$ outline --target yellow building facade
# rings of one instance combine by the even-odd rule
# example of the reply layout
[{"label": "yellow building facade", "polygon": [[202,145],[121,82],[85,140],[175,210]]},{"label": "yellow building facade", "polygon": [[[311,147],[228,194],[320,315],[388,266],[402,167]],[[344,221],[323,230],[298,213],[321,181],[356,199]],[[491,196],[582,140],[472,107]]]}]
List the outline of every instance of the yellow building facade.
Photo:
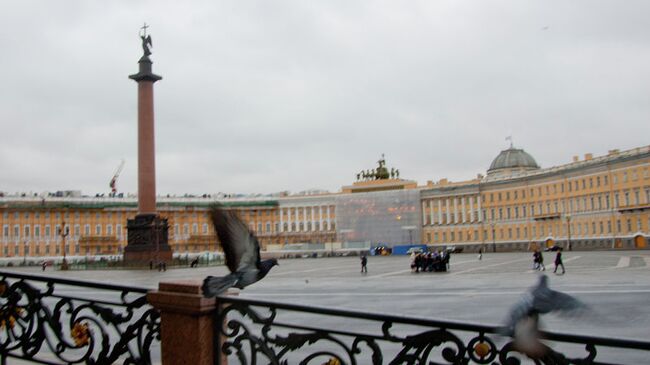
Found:
[{"label": "yellow building facade", "polygon": [[464,182],[452,183],[443,180],[422,189],[423,241],[433,245],[457,244],[468,245],[473,249],[491,250],[499,247],[507,249],[529,249],[533,247],[559,245],[574,248],[646,248],[650,227],[650,147],[643,147],[623,152],[612,150],[608,155],[595,158],[589,153],[581,160],[575,156],[570,164],[544,169],[539,168],[531,156],[523,151],[511,148],[500,153],[488,171],[487,176]]},{"label": "yellow building facade", "polygon": [[[381,244],[381,238],[364,239],[362,231],[348,223],[357,213],[366,215],[360,221],[366,227],[372,227],[372,219],[382,219],[396,226],[398,241],[405,243],[425,243],[435,247],[462,246],[469,250],[525,250],[540,246],[560,245],[576,249],[647,248],[650,228],[650,145],[626,151],[611,151],[606,156],[594,157],[589,154],[568,164],[543,169],[523,150],[510,148],[499,153],[485,175],[464,182],[450,182],[445,179],[422,186],[413,181],[400,179],[392,174],[386,179],[360,181],[342,188],[342,192],[283,196],[218,199],[222,203],[235,210],[257,235],[264,249],[277,250],[293,244],[311,244],[316,248],[328,243],[354,240],[363,241],[367,246]],[[1,196],[0,201],[0,258],[49,257],[76,256],[121,254],[127,243],[126,221],[137,214],[137,197],[29,196]],[[208,207],[216,200],[209,197],[188,198],[158,197],[157,210],[169,222],[169,243],[176,254],[194,253],[217,250],[216,238],[208,215]],[[374,199],[382,194],[394,201],[408,195],[399,208],[382,205],[383,213],[375,211],[380,207]],[[413,223],[399,223],[408,214],[416,214]],[[374,227],[387,226],[381,222]]]}]

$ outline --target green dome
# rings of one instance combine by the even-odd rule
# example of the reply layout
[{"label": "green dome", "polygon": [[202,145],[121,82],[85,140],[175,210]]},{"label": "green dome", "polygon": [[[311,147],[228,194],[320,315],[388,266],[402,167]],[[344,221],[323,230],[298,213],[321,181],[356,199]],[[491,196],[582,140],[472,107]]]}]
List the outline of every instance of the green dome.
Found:
[{"label": "green dome", "polygon": [[495,158],[488,169],[488,173],[504,169],[523,170],[531,170],[540,168],[532,156],[522,149],[512,148],[501,151],[499,155]]}]

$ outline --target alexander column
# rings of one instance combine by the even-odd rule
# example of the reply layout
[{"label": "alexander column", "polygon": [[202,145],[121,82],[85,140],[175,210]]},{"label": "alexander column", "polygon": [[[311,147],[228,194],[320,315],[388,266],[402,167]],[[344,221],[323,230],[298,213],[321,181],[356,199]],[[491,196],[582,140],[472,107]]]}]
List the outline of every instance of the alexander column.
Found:
[{"label": "alexander column", "polygon": [[140,37],[142,41],[143,55],[139,61],[139,72],[128,77],[138,83],[138,213],[134,219],[127,220],[128,243],[124,251],[124,260],[128,262],[142,263],[163,261],[167,262],[171,261],[172,252],[168,242],[168,221],[157,214],[156,207],[155,151],[153,92],[153,84],[163,78],[152,72],[152,62],[149,57],[151,53],[150,48],[152,44],[151,36],[147,34],[148,25],[144,24]]}]

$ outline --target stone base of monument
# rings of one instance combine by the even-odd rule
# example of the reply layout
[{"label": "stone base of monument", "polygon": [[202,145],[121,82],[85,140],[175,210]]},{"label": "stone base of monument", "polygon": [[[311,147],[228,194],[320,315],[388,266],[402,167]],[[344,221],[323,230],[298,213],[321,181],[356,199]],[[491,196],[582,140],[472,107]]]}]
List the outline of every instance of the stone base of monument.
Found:
[{"label": "stone base of monument", "polygon": [[124,249],[124,261],[126,264],[141,265],[149,265],[150,263],[165,262],[171,262],[173,252],[168,243],[168,224],[167,219],[155,214],[139,214],[133,219],[127,220],[128,244]]}]

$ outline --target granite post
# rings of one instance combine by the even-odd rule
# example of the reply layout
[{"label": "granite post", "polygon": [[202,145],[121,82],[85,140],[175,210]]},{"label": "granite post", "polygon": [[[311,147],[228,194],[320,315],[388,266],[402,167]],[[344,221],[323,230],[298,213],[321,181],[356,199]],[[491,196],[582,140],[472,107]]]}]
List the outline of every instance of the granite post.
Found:
[{"label": "granite post", "polygon": [[[218,304],[215,298],[205,298],[202,292],[200,280],[184,280],[186,281],[160,282],[158,290],[147,294],[147,301],[161,313],[161,356],[163,365],[179,365],[183,364],[204,365],[215,365],[215,356],[221,356],[219,364],[227,365],[227,357],[219,352],[215,345],[215,314]],[[226,296],[235,294],[226,292]]]}]

